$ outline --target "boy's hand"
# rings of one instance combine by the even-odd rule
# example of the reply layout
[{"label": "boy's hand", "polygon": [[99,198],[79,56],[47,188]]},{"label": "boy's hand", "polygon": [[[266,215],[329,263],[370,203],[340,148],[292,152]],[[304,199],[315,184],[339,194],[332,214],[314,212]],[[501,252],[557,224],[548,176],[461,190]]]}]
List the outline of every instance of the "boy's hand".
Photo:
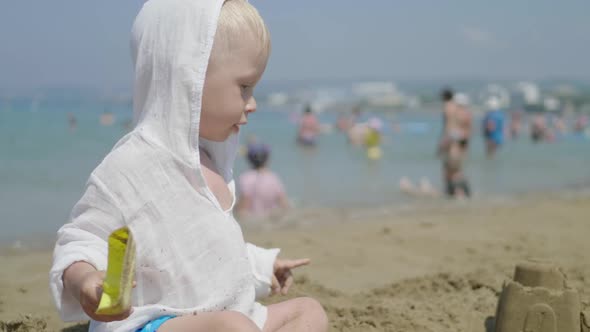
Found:
[{"label": "boy's hand", "polygon": [[[131,313],[132,309],[128,310],[128,311],[118,315],[101,315],[94,313],[98,307],[103,290],[102,287],[105,275],[105,271],[94,271],[86,274],[83,278],[80,285],[79,301],[85,313],[94,320],[104,322],[118,321],[126,319]],[[135,281],[134,286],[135,288]]]},{"label": "boy's hand", "polygon": [[306,265],[310,263],[310,259],[285,260],[276,259],[274,265],[274,275],[273,275],[271,288],[273,294],[279,293],[285,296],[293,282],[293,278],[291,270],[298,267]]}]

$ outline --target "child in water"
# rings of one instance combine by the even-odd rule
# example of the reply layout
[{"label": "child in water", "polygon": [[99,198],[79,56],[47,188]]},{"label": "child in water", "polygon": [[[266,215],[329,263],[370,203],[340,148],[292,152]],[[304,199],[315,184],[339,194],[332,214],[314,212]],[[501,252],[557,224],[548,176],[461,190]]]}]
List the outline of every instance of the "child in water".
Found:
[{"label": "child in water", "polygon": [[[148,0],[136,18],[132,32],[132,51],[135,67],[134,114],[136,125],[132,131],[120,140],[90,176],[84,194],[72,210],[70,222],[59,229],[50,276],[50,285],[55,302],[62,318],[68,321],[91,319],[90,332],[249,331],[327,331],[326,313],[318,302],[309,298],[296,298],[266,307],[255,301],[273,291],[285,294],[293,281],[291,269],[310,263],[308,259],[294,260],[277,259],[278,249],[263,249],[245,242],[240,228],[232,214],[235,197],[232,169],[238,146],[238,133],[256,107],[253,91],[266,66],[270,47],[269,34],[257,11],[245,0]],[[136,287],[133,293],[133,310],[115,315],[100,315],[95,313],[101,294],[108,249],[107,238],[111,232],[125,225],[130,229],[136,242]]]},{"label": "child in water", "polygon": [[367,157],[372,160],[377,160],[382,157],[381,140],[382,142],[381,131],[383,126],[382,122],[379,118],[373,117],[368,120],[367,127],[367,131],[365,135],[365,146],[367,149]]},{"label": "child in water", "polygon": [[254,143],[248,146],[247,157],[252,169],[242,174],[239,179],[239,187],[240,193],[237,207],[237,211],[241,216],[266,217],[276,213],[280,213],[289,208],[289,202],[283,184],[277,175],[268,168],[268,162],[270,154],[270,149],[266,144]]}]

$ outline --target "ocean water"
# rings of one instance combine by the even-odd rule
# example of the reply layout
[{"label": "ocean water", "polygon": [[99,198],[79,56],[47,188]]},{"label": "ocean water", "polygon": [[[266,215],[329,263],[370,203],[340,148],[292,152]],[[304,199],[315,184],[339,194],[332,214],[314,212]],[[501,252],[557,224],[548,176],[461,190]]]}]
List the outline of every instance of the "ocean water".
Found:
[{"label": "ocean water", "polygon": [[[97,103],[33,103],[24,101],[0,105],[0,246],[39,237],[51,236],[67,220],[70,210],[82,193],[88,175],[126,131],[123,124],[131,118],[130,104],[117,105]],[[322,135],[315,149],[301,149],[294,144],[296,130],[294,115],[298,107],[275,108],[261,107],[241,133],[242,138],[253,134],[272,147],[270,166],[283,179],[290,198],[296,207],[362,207],[384,205],[403,205],[415,199],[403,195],[399,190],[399,179],[405,175],[415,182],[422,177],[428,178],[437,188],[441,188],[440,163],[435,156],[435,146],[440,130],[440,115],[433,112],[397,113],[394,119],[401,129],[394,133],[389,126],[393,119],[384,117],[386,124],[382,160],[376,161],[368,160],[363,149],[350,147],[342,134],[335,131]],[[477,132],[472,139],[470,154],[466,167],[475,197],[480,198],[503,196],[517,196],[525,193],[559,189],[588,184],[590,180],[590,140],[574,135],[568,135],[552,144],[532,144],[526,136],[516,141],[507,141],[494,160],[485,158],[482,138]],[[115,114],[115,124],[107,127],[99,125],[99,116],[105,109]],[[236,176],[249,167],[244,159],[239,157],[235,167]],[[77,119],[77,129],[68,129],[67,113],[73,113]],[[320,114],[322,123],[334,123],[336,114]]]}]

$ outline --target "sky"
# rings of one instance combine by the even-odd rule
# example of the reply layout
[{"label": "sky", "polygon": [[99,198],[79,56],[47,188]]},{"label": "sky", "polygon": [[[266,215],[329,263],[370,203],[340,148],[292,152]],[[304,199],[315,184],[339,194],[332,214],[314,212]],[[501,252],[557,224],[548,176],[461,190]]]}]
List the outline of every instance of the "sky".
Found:
[{"label": "sky", "polygon": [[[484,1],[460,0],[251,0],[266,21],[272,36],[273,50],[264,78],[266,82],[281,81],[360,79],[415,80],[470,79],[590,79],[590,0],[517,0]],[[112,0],[90,1],[60,0],[8,0],[0,2],[0,94],[48,88],[80,87],[115,93],[131,89],[132,71],[129,48],[130,27],[144,0]]]}]

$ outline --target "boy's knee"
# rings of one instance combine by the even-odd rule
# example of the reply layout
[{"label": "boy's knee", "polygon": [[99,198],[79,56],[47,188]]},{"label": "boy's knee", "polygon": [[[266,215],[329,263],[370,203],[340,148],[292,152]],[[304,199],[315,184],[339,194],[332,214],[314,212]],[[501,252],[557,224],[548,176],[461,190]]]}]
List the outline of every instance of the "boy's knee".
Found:
[{"label": "boy's knee", "polygon": [[328,318],[326,313],[322,305],[316,300],[312,298],[308,297],[303,297],[301,298],[297,298],[298,307],[301,314],[307,317],[308,319],[313,320],[315,326],[322,328],[326,332],[328,328]]},{"label": "boy's knee", "polygon": [[218,317],[219,322],[218,326],[220,326],[219,331],[236,332],[260,332],[260,329],[256,326],[254,322],[244,315],[238,312],[232,311],[226,311],[221,313]]}]

